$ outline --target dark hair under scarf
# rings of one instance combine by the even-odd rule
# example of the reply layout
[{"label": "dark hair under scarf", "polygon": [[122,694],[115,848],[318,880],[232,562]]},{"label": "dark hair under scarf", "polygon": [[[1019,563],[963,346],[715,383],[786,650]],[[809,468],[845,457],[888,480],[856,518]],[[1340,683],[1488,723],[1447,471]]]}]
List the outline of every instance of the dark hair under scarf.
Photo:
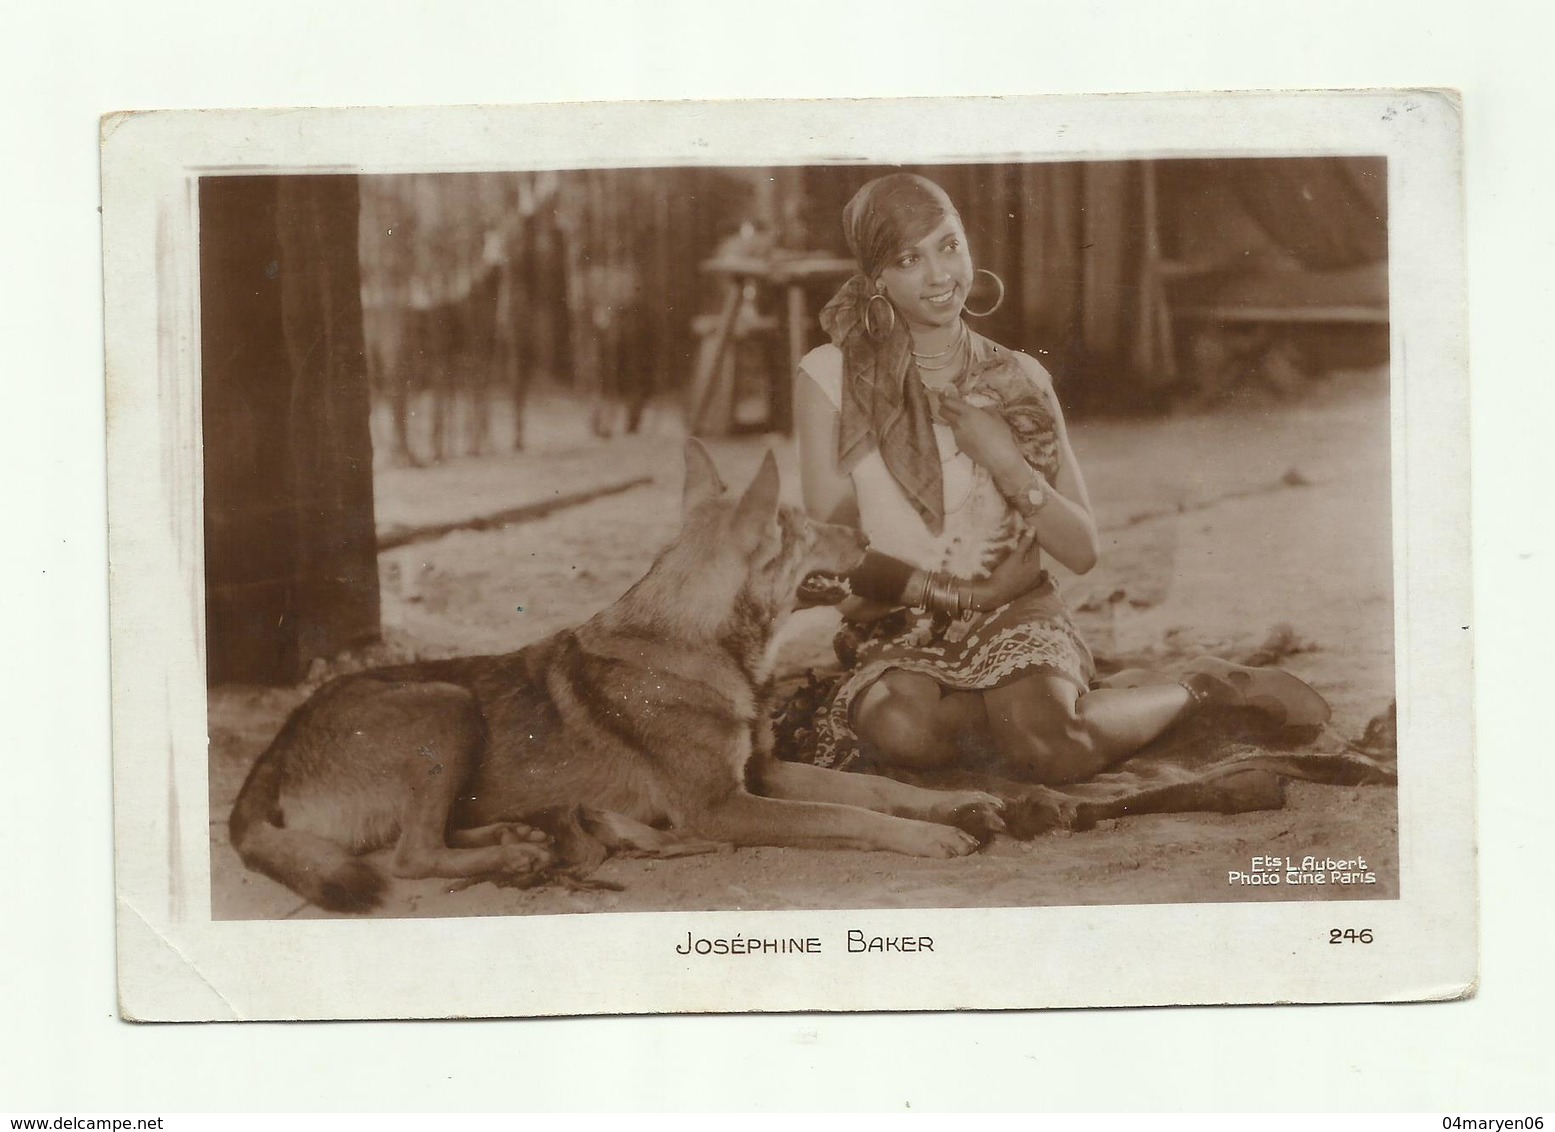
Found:
[{"label": "dark hair under scarf", "polygon": [[861,271],[850,278],[820,313],[821,325],[844,356],[837,459],[840,470],[847,473],[873,448],[878,447],[888,471],[933,534],[943,530],[944,507],[941,465],[928,399],[912,364],[910,335],[903,318],[887,319],[873,318],[878,333],[883,321],[891,328],[877,338],[869,333],[865,313],[879,273],[905,249],[917,243],[957,211],[945,192],[926,178],[909,174],[892,174],[867,182],[852,198],[843,211],[844,235]]}]

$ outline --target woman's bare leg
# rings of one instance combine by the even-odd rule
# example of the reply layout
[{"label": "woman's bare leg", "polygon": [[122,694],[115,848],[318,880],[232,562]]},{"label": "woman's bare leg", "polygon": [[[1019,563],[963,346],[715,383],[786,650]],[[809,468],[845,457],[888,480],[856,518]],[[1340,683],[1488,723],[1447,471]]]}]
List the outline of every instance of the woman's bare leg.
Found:
[{"label": "woman's bare leg", "polygon": [[1119,688],[1133,688],[1137,687],[1181,683],[1181,678],[1155,669],[1137,668],[1121,669],[1109,676],[1097,679],[1092,684],[1092,689]]},{"label": "woman's bare leg", "polygon": [[[898,670],[888,672],[859,698],[854,709],[855,729],[877,758],[892,764],[917,769],[940,768],[957,760],[964,750],[993,750],[1002,761],[1048,785],[1086,779],[1140,750],[1199,704],[1249,705],[1285,722],[1308,724],[1325,722],[1329,711],[1321,696],[1297,678],[1278,669],[1249,669],[1216,660],[1209,669],[1192,672],[1183,683],[1154,670],[1125,670],[1101,682],[1104,686],[1087,692],[1062,677],[1036,672],[982,693],[946,691],[932,677]],[[1235,683],[1240,677],[1254,695]],[[1195,662],[1201,669],[1212,662]]]},{"label": "woman's bare leg", "polygon": [[956,761],[961,744],[970,737],[985,735],[988,729],[981,693],[949,691],[928,675],[892,669],[867,689],[855,702],[852,713],[855,731],[874,757],[889,764],[923,770],[942,767]]},{"label": "woman's bare leg", "polygon": [[1003,759],[1046,784],[1080,781],[1131,755],[1179,720],[1195,701],[1192,692],[1177,683],[1082,691],[1072,682],[1054,675],[1035,673],[983,694],[988,726],[992,740]]},{"label": "woman's bare leg", "polygon": [[994,749],[1000,759],[1045,783],[1054,784],[1082,780],[1137,751],[1184,715],[1194,698],[1182,684],[1174,682],[1085,692],[1063,677],[1036,673],[983,693],[948,691],[927,675],[891,670],[860,696],[853,709],[855,730],[875,758],[892,765],[921,770],[941,768],[955,762],[968,744]]}]

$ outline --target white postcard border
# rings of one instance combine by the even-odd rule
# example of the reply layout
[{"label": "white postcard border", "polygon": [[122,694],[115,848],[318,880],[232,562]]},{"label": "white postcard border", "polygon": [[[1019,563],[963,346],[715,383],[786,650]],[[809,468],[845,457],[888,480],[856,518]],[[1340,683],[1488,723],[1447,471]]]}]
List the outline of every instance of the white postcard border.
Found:
[{"label": "white postcard border", "polygon": [[[885,101],[587,104],[500,108],[176,112],[109,118],[104,127],[104,248],[108,384],[116,831],[121,1007],[141,1019],[419,1017],[757,1010],[943,1009],[1442,998],[1460,996],[1475,978],[1475,935],[1466,306],[1459,106],[1448,95],[1409,91]],[[445,920],[210,921],[207,796],[200,534],[198,355],[192,179],[203,171],[351,171],[867,161],[1019,160],[1305,153],[1386,154],[1389,164],[1394,396],[1395,569],[1400,743],[1400,899],[1392,901],[913,911],[648,913]],[[821,939],[821,954],[678,955],[677,942],[732,937]],[[933,953],[849,955],[848,932],[934,936]],[[1329,948],[1325,930],[1363,909],[1378,941],[1364,948]]]}]

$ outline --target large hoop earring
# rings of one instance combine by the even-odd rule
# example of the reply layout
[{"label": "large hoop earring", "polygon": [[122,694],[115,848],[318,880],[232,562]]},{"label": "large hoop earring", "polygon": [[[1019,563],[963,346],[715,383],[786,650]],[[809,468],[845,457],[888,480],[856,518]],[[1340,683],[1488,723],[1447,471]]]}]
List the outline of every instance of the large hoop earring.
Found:
[{"label": "large hoop earring", "polygon": [[[863,320],[866,333],[872,338],[880,339],[887,336],[894,330],[896,319],[894,307],[888,298],[880,291],[871,294],[864,307]],[[872,318],[873,304],[877,300],[883,302],[889,316],[889,321],[884,330],[879,330],[876,323]]]},{"label": "large hoop earring", "polygon": [[997,274],[988,269],[977,269],[973,276],[985,274],[991,277],[998,288],[998,297],[990,307],[983,311],[975,311],[964,305],[963,310],[967,315],[980,318],[989,316],[996,312],[1001,307],[1006,295],[1005,284]]}]

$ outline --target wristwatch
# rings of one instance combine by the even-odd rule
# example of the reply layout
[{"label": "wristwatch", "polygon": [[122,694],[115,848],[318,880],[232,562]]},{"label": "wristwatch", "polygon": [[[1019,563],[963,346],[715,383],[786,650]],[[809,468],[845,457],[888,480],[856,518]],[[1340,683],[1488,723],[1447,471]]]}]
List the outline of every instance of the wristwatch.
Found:
[{"label": "wristwatch", "polygon": [[1029,483],[1017,491],[1011,500],[1012,505],[1027,519],[1032,519],[1046,506],[1049,496],[1046,481],[1041,474],[1032,470]]}]

